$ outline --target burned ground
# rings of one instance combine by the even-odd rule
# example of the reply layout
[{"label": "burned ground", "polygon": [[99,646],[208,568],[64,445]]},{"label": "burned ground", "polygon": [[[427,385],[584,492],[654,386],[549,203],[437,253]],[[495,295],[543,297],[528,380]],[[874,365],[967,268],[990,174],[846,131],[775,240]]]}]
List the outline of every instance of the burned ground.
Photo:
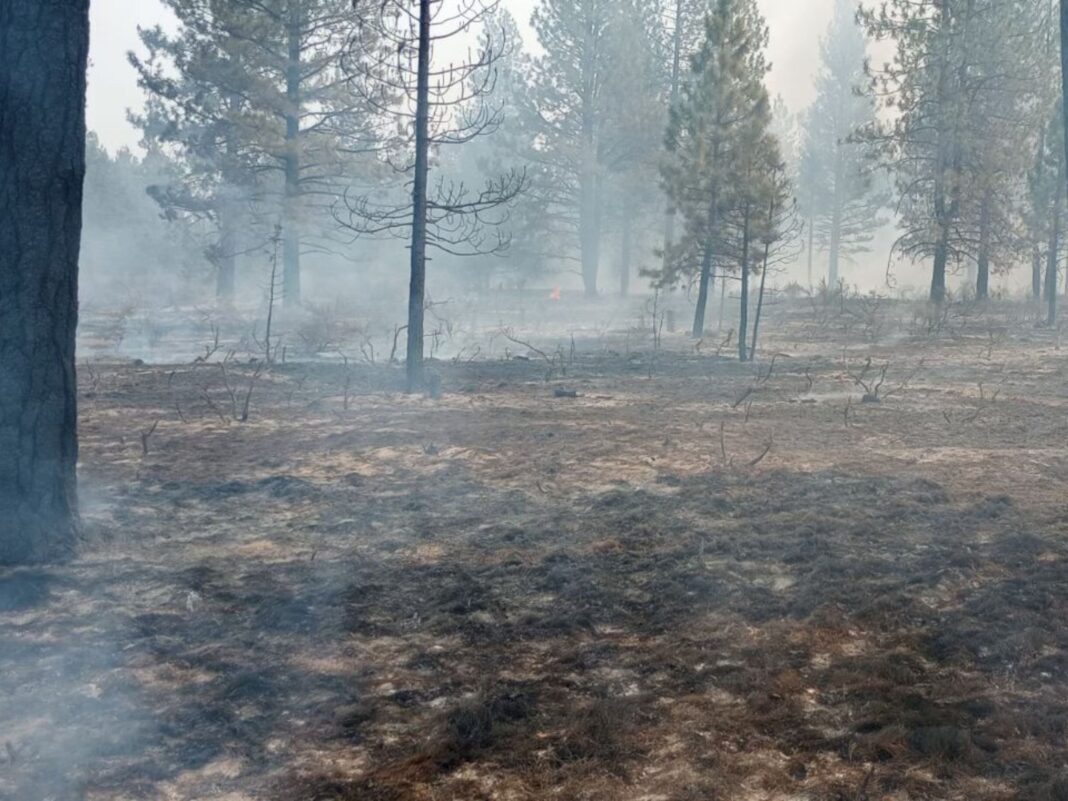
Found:
[{"label": "burned ground", "polygon": [[[403,397],[391,367],[300,363],[157,366],[106,361],[82,372],[84,554],[68,567],[0,574],[0,798],[369,801],[509,799],[1068,799],[1068,609],[1067,420],[1068,362],[1055,333],[1036,329],[1010,309],[963,313],[956,321],[918,319],[910,307],[837,309],[798,306],[777,310],[767,357],[745,366],[669,335],[660,350],[638,336],[588,337],[542,357],[440,361],[443,398]],[[888,367],[877,402],[862,403],[866,359]],[[861,326],[870,343],[843,349]],[[251,385],[248,420],[239,421]]]}]

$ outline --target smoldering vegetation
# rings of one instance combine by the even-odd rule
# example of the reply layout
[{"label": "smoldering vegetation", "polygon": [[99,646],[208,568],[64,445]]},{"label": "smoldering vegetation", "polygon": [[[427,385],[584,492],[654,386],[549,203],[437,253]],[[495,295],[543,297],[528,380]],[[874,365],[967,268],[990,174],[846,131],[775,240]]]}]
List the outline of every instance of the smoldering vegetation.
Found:
[{"label": "smoldering vegetation", "polygon": [[[158,366],[107,359],[81,371],[85,555],[69,567],[5,573],[2,594],[4,760],[0,791],[13,798],[368,799],[583,798],[1060,798],[1064,787],[1065,546],[1059,489],[1066,475],[1060,402],[1066,366],[1055,333],[1035,326],[1025,306],[961,307],[934,320],[925,306],[886,302],[864,319],[865,299],[776,303],[769,317],[771,357],[749,366],[652,327],[640,304],[629,327],[556,338],[516,324],[493,356],[433,360],[442,397],[402,395],[398,371],[386,363],[279,361],[266,368],[237,359]],[[247,415],[233,414],[225,383],[253,389]]]}]

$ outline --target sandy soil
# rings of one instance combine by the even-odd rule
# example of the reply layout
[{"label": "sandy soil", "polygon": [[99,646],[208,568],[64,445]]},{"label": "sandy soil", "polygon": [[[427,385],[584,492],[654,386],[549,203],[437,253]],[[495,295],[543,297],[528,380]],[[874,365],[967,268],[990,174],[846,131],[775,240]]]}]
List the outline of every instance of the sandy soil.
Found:
[{"label": "sandy soil", "polygon": [[855,300],[847,304],[799,302],[774,308],[760,361],[739,365],[717,337],[699,345],[667,332],[658,350],[643,329],[555,340],[513,330],[546,356],[515,344],[495,357],[438,361],[442,398],[404,396],[396,367],[292,361],[264,368],[245,359],[160,366],[104,359],[80,370],[84,552],[66,567],[0,572],[0,799],[361,801],[827,799],[1066,799],[1068,756],[1068,352],[1021,307],[957,308],[941,319],[908,305]]}]

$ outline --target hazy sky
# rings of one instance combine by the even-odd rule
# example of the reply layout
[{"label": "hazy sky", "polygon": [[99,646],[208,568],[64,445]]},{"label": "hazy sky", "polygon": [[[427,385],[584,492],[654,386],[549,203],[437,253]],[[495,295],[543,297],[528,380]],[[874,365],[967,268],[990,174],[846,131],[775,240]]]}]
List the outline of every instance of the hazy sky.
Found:
[{"label": "hazy sky", "polygon": [[[137,26],[152,26],[167,19],[159,0],[93,0],[91,7],[92,24],[88,102],[88,122],[109,149],[136,145],[139,136],[126,121],[127,109],[141,107],[141,97],[133,71],[126,59],[127,51],[138,47]],[[771,33],[770,58],[774,67],[769,81],[772,94],[781,93],[794,112],[803,109],[812,99],[812,80],[819,61],[819,40],[830,20],[835,0],[757,0],[768,20]],[[527,21],[536,0],[503,0],[521,22]]]}]

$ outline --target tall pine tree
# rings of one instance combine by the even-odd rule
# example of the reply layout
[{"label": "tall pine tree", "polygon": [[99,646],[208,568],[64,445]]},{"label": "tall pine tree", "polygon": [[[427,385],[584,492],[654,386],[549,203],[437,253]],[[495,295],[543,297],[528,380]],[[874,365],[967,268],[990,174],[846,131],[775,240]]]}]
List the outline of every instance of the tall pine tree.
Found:
[{"label": "tall pine tree", "polygon": [[866,250],[880,224],[879,211],[889,202],[886,193],[879,191],[873,177],[874,167],[865,145],[856,138],[860,131],[871,126],[874,120],[874,106],[871,99],[858,92],[865,82],[866,40],[855,20],[852,0],[837,0],[834,17],[827,34],[821,43],[822,69],[817,79],[815,101],[805,115],[799,181],[811,234],[810,242],[828,254],[827,282],[832,288],[839,282],[841,258]]},{"label": "tall pine tree", "polygon": [[[764,205],[758,191],[761,176],[771,167],[772,148],[767,143],[771,117],[769,100],[764,81],[768,68],[764,53],[768,38],[768,30],[754,0],[717,0],[706,20],[704,40],[691,61],[691,72],[671,110],[665,143],[667,152],[662,168],[662,182],[670,203],[683,220],[685,231],[672,246],[670,256],[657,277],[661,285],[674,285],[688,279],[697,281],[698,286],[692,335],[703,337],[708,299],[717,266],[725,270],[739,266],[745,275],[752,264],[744,251],[751,242],[750,219]],[[737,236],[739,214],[742,233]]]},{"label": "tall pine tree", "polygon": [[141,32],[148,57],[129,56],[149,97],[146,113],[135,120],[148,136],[173,146],[185,167],[180,180],[159,192],[160,202],[169,209],[208,216],[217,222],[219,234],[212,252],[219,269],[219,296],[225,300],[233,294],[233,255],[247,245],[237,243],[238,228],[249,228],[249,211],[255,211],[264,240],[280,222],[283,244],[283,298],[286,305],[300,305],[302,251],[329,237],[330,209],[351,178],[360,155],[372,148],[372,111],[365,97],[355,90],[342,67],[342,55],[359,30],[359,17],[348,3],[324,0],[164,0],[180,24],[176,34],[168,34],[158,27]]}]

